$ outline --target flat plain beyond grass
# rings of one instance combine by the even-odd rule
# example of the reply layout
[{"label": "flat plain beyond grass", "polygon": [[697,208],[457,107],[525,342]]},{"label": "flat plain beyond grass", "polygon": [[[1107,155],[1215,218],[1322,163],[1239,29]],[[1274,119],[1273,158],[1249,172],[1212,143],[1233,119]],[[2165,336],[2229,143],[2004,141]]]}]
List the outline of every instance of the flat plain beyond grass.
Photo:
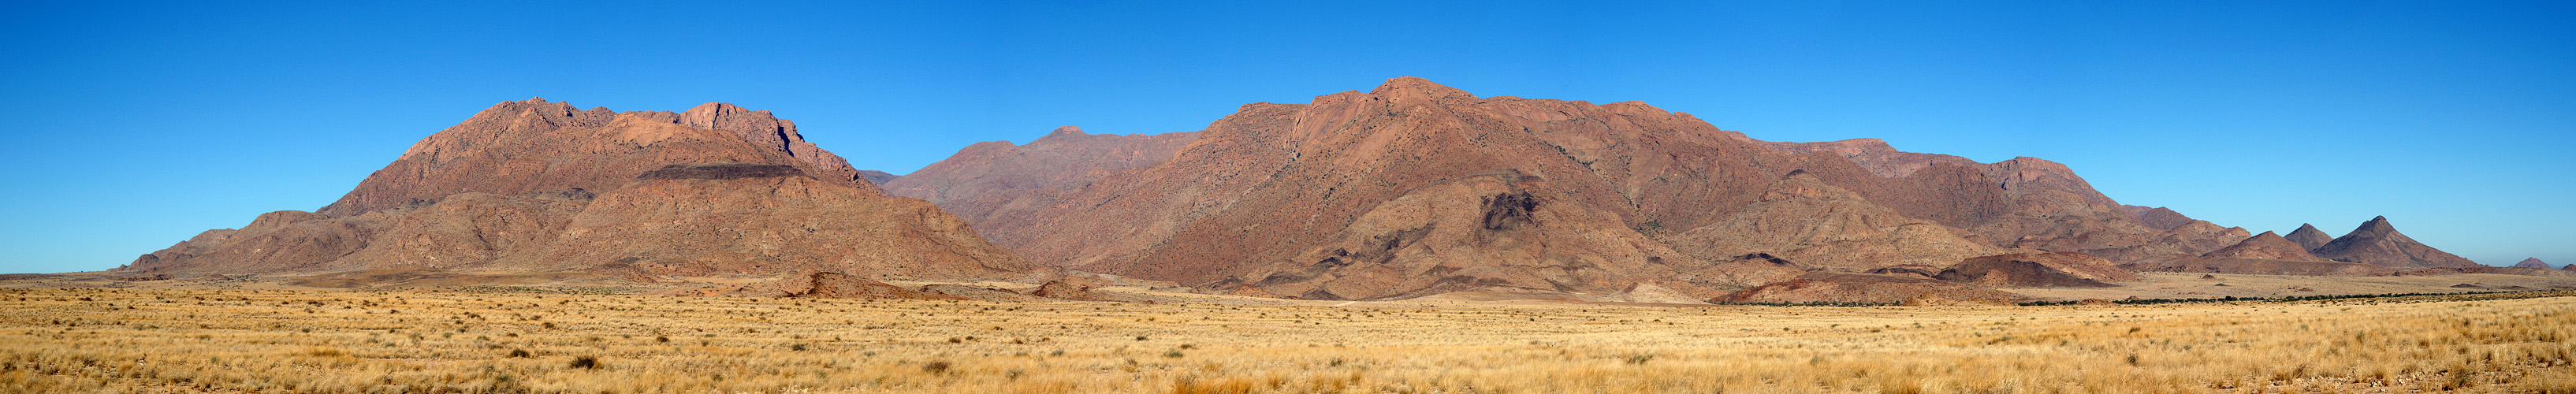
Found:
[{"label": "flat plain beyond grass", "polygon": [[1752,307],[1276,305],[885,301],[486,293],[92,289],[5,289],[0,301],[0,392],[641,393],[829,392],[890,393],[1605,393],[1830,392],[1947,393],[2358,392],[2575,392],[2576,293],[2560,292],[2280,302],[2052,307]]}]

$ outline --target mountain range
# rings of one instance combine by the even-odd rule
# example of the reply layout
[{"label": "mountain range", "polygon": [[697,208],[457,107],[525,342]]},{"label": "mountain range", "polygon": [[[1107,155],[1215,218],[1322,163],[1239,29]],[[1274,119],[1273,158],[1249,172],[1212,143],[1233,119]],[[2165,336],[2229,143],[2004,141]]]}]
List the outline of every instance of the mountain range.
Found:
[{"label": "mountain range", "polygon": [[2164,208],[2123,205],[2097,191],[2066,165],[2027,156],[1987,164],[1955,156],[1898,151],[1883,141],[1768,142],[1640,102],[1607,103],[1478,95],[1407,76],[1370,89],[1318,96],[1306,103],[1251,103],[1195,132],[1098,136],[1067,125],[1026,144],[979,142],[909,175],[859,170],[800,136],[791,120],[713,102],[683,112],[586,110],[540,99],[504,102],[424,139],[332,204],[316,210],[268,212],[240,230],[211,230],[119,269],[149,273],[309,273],[412,267],[501,272],[583,271],[643,282],[722,275],[948,280],[1026,280],[1083,272],[1178,284],[1193,291],[1265,297],[1347,300],[1398,299],[1466,291],[1547,292],[1578,295],[1677,294],[1692,299],[1775,302],[1864,298],[1989,297],[1977,287],[2112,285],[2145,270],[2359,275],[2478,266],[2401,235],[2383,216],[2331,240],[2310,225],[2284,236],[2219,226]]}]

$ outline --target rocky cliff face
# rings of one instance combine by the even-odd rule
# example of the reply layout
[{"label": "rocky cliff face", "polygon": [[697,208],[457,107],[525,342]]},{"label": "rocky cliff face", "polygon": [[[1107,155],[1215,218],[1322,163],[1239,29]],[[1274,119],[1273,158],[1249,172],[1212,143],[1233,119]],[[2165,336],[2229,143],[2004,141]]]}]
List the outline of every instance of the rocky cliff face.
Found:
[{"label": "rocky cliff face", "polygon": [[280,211],[267,214],[238,231],[218,230],[141,258],[125,269],[159,272],[253,273],[338,271],[411,267],[502,272],[591,271],[648,282],[657,276],[832,271],[873,278],[991,278],[1031,271],[1038,268],[976,236],[964,223],[927,202],[885,196],[830,154],[801,141],[788,122],[728,105],[708,104],[686,113],[569,111],[570,105],[532,100],[502,103],[457,126],[431,136],[323,212]]},{"label": "rocky cliff face", "polygon": [[[1167,156],[1143,154],[1098,178],[976,197],[1008,202],[950,205],[989,238],[1041,263],[1210,287],[1240,287],[1287,296],[1352,299],[1394,297],[1482,285],[1611,294],[1643,281],[1697,296],[1749,285],[1725,265],[1743,266],[1733,251],[1768,251],[1823,268],[1864,269],[1913,261],[1948,266],[1958,257],[2015,248],[2133,258],[2154,255],[2196,255],[2231,245],[2248,234],[2198,221],[2168,229],[2149,227],[2059,164],[2027,157],[1992,164],[1894,151],[1880,143],[1770,144],[1716,128],[1694,117],[1633,102],[1611,104],[1478,96],[1415,78],[1395,78],[1371,91],[1325,95],[1304,104],[1247,103]],[[1703,228],[1766,222],[1818,206],[1875,206],[1876,210],[1754,234]],[[960,153],[957,180],[999,175],[966,167],[1084,168],[1093,164],[1054,161],[1042,166],[961,165],[1003,161],[1012,147],[979,145]],[[1792,171],[1844,192],[1776,198],[1770,192]],[[1907,241],[1956,249],[1939,257],[1907,256]],[[902,194],[931,196],[935,188],[911,189],[915,174],[888,184]]]},{"label": "rocky cliff face", "polygon": [[873,191],[844,160],[803,140],[791,122],[771,116],[767,111],[748,111],[730,104],[708,103],[681,113],[658,111],[617,112],[602,108],[575,110],[571,104],[532,99],[497,104],[454,126],[421,140],[388,166],[374,173],[336,202],[315,212],[330,217],[352,216],[465,192],[485,192],[505,195],[570,189],[607,190],[631,180],[638,174],[670,164],[717,162],[757,163],[794,166],[817,179],[851,184]]},{"label": "rocky cliff face", "polygon": [[2315,255],[2336,261],[2360,263],[2402,268],[2472,268],[2481,266],[2465,259],[2420,243],[2398,232],[2385,217],[2381,216],[2366,222],[2352,231],[2312,251]]}]

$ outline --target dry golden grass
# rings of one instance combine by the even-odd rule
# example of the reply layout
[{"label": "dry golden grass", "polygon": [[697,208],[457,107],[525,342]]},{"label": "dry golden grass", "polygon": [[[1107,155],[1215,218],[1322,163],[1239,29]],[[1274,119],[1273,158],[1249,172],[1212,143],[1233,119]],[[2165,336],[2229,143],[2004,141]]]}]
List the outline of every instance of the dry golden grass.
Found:
[{"label": "dry golden grass", "polygon": [[0,289],[0,392],[641,393],[828,392],[1063,393],[1602,393],[1829,392],[1916,393],[2393,392],[2575,392],[2576,292],[2285,303],[2038,307],[1827,307],[1385,306],[1039,303],[672,298],[643,296],[128,289]]}]

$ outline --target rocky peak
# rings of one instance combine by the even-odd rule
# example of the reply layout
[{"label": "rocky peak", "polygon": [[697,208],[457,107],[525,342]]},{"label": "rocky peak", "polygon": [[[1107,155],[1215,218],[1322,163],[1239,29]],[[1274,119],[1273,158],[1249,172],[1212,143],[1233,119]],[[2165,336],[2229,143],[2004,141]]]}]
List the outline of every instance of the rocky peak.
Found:
[{"label": "rocky peak", "polygon": [[2311,224],[2303,223],[2301,227],[2288,234],[2285,238],[2298,244],[2304,249],[2312,251],[2332,241],[2334,237],[2328,235]]},{"label": "rocky peak", "polygon": [[729,103],[709,102],[692,108],[679,114],[677,123],[692,127],[731,131],[739,134],[747,140],[783,151],[789,149],[792,142],[803,142],[792,121],[777,118],[768,111],[752,111]]},{"label": "rocky peak", "polygon": [[2346,236],[2363,233],[2378,234],[2389,234],[2397,232],[2390,223],[2388,219],[2383,215],[2367,221]]},{"label": "rocky peak", "polygon": [[2481,267],[2474,262],[2420,243],[2397,231],[2386,217],[2380,216],[2364,223],[2351,232],[2335,239],[2313,251],[2317,256],[2337,261],[2363,263],[2403,268]]},{"label": "rocky peak", "polygon": [[1432,82],[1422,78],[1406,76],[1390,79],[1372,90],[1369,94],[1394,102],[1401,102],[1419,99],[1461,98],[1473,100],[1475,96],[1462,90]]},{"label": "rocky peak", "polygon": [[2511,267],[2550,269],[2553,267],[2539,259],[2535,258],[2526,258]]},{"label": "rocky peak", "polygon": [[1077,126],[1067,125],[1058,127],[1042,138],[1048,137],[1065,136],[1085,136],[1090,135]]}]

